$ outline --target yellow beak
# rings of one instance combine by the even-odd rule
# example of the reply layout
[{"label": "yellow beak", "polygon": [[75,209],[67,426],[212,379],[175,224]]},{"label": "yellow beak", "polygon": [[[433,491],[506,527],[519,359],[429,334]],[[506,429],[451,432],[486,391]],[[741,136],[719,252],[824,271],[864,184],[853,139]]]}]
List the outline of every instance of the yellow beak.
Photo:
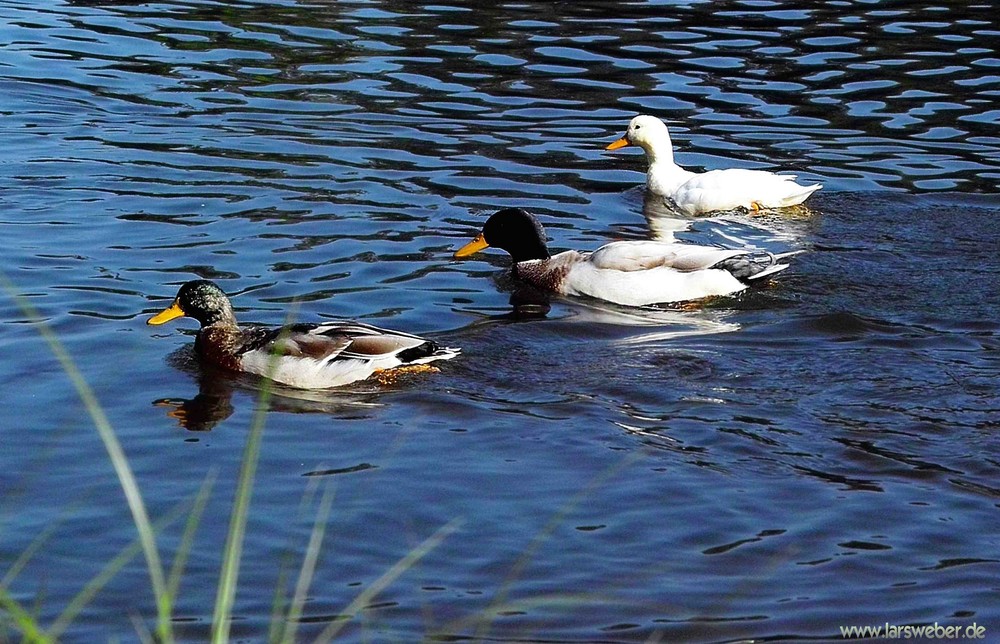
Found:
[{"label": "yellow beak", "polygon": [[466,257],[475,253],[488,247],[489,245],[485,240],[484,236],[481,232],[474,240],[468,243],[454,253],[454,257],[459,258]]},{"label": "yellow beak", "polygon": [[615,150],[630,145],[630,143],[625,136],[624,136],[619,139],[609,144],[605,149],[610,151],[611,150]]},{"label": "yellow beak", "polygon": [[148,320],[147,321],[147,325],[160,325],[179,317],[183,317],[185,314],[178,304],[176,299],[173,304],[169,307]]}]

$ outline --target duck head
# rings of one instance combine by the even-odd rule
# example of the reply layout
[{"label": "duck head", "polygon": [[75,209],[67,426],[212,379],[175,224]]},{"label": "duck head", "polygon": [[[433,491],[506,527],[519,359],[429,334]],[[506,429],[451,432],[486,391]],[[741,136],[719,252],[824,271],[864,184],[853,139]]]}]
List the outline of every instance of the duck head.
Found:
[{"label": "duck head", "polygon": [[640,146],[646,153],[651,163],[656,160],[657,156],[668,156],[668,160],[672,161],[672,144],[667,127],[661,119],[648,115],[641,115],[633,118],[630,122],[624,136],[608,145],[605,150],[615,150],[630,145]]},{"label": "duck head", "polygon": [[546,259],[550,257],[546,244],[546,235],[540,222],[531,214],[521,208],[507,208],[496,212],[486,222],[481,232],[475,239],[464,246],[455,253],[456,258],[466,257],[490,246],[499,248],[509,253],[515,262],[537,259]]},{"label": "duck head", "polygon": [[148,320],[147,325],[159,325],[179,317],[187,316],[198,320],[203,327],[220,321],[235,324],[235,317],[229,299],[222,290],[214,283],[208,280],[196,280],[187,282],[181,286],[171,306]]}]

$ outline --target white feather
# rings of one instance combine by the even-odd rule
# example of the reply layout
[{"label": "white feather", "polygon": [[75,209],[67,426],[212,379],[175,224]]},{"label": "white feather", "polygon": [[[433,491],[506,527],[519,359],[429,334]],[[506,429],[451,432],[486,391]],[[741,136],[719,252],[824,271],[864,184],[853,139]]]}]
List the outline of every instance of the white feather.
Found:
[{"label": "white feather", "polygon": [[744,254],[748,251],[737,249],[728,249],[690,244],[653,241],[624,241],[609,243],[595,250],[587,260],[597,268],[630,271],[654,268],[663,266],[681,271],[693,271],[708,268],[728,258]]},{"label": "white feather", "polygon": [[271,378],[276,381],[294,387],[309,389],[336,387],[367,378],[377,371],[391,368],[403,364],[394,356],[375,359],[360,359],[350,358],[322,361],[304,357],[276,356],[261,349],[245,353],[241,358],[241,367],[243,371]]}]

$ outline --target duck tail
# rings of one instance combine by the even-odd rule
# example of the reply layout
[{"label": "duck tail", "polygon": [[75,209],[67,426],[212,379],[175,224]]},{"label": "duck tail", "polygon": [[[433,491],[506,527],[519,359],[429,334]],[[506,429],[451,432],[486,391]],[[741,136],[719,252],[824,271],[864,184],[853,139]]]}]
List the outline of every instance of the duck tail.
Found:
[{"label": "duck tail", "polygon": [[781,201],[781,207],[787,207],[797,205],[802,203],[816,191],[822,188],[822,184],[817,183],[807,186],[801,186],[798,184],[792,184],[801,189],[791,194],[786,195]]},{"label": "duck tail", "polygon": [[783,253],[771,254],[774,260],[778,261],[806,252],[802,249],[798,249],[800,250],[788,251]]},{"label": "duck tail", "polygon": [[745,277],[746,281],[754,281],[768,277],[789,268],[789,264],[780,262],[785,259],[804,252],[804,250],[795,250],[777,254],[763,251],[766,256],[767,263],[763,264],[761,270]]},{"label": "duck tail", "polygon": [[784,259],[802,252],[801,250],[776,254],[765,250],[755,250],[723,260],[712,267],[725,270],[741,281],[748,283],[764,279],[788,268],[788,264],[780,262]]},{"label": "duck tail", "polygon": [[758,272],[749,275],[745,278],[745,281],[751,282],[763,279],[789,268],[789,264],[778,263],[775,259],[775,262],[769,266],[767,266]]},{"label": "duck tail", "polygon": [[456,347],[442,347],[432,341],[428,341],[423,344],[401,352],[396,357],[404,364],[424,364],[438,360],[445,360],[453,358],[457,356],[461,353],[461,349]]}]

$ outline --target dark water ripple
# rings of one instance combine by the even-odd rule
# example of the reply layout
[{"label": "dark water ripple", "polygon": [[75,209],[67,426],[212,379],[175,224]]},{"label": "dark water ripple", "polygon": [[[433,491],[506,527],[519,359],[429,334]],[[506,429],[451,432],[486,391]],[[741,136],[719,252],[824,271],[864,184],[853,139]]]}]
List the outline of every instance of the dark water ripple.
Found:
[{"label": "dark water ripple", "polygon": [[[264,322],[345,316],[432,335],[465,351],[438,374],[328,393],[279,390],[268,414],[232,633],[252,641],[266,631],[285,553],[298,557],[309,537],[315,509],[301,501],[317,480],[337,485],[333,516],[299,630],[316,635],[368,585],[435,529],[458,517],[462,528],[375,598],[345,631],[350,640],[445,638],[599,641],[710,641],[839,638],[839,625],[934,623],[1000,627],[996,608],[998,475],[1000,231],[999,28],[992,3],[735,1],[602,3],[219,2],[170,0],[161,3],[7,2],[0,6],[0,221],[7,243],[0,272],[24,299],[0,298],[0,378],[8,391],[0,487],[0,558],[13,563],[40,538],[44,543],[6,590],[46,623],[135,536],[120,490],[77,396],[22,306],[28,301],[62,341],[110,416],[157,518],[192,498],[209,470],[219,476],[184,577],[175,626],[184,639],[206,640],[231,498],[259,383],[206,370],[190,355],[191,324],[151,330],[142,321],[194,275],[216,279],[232,294],[240,318]],[[634,310],[564,300],[540,301],[501,275],[507,260],[495,254],[455,263],[450,255],[496,207],[522,206],[540,213],[555,248],[586,248],[676,225],[643,211],[641,157],[601,151],[639,111],[668,120],[681,164],[697,169],[735,166],[787,170],[825,185],[804,213],[752,218],[740,214],[679,224],[682,240],[806,250],[776,284],[696,309]],[[154,615],[147,573],[135,562],[119,572],[75,621],[69,639],[133,638],[129,615]],[[175,554],[183,527],[172,523],[158,538],[168,561]]]}]

